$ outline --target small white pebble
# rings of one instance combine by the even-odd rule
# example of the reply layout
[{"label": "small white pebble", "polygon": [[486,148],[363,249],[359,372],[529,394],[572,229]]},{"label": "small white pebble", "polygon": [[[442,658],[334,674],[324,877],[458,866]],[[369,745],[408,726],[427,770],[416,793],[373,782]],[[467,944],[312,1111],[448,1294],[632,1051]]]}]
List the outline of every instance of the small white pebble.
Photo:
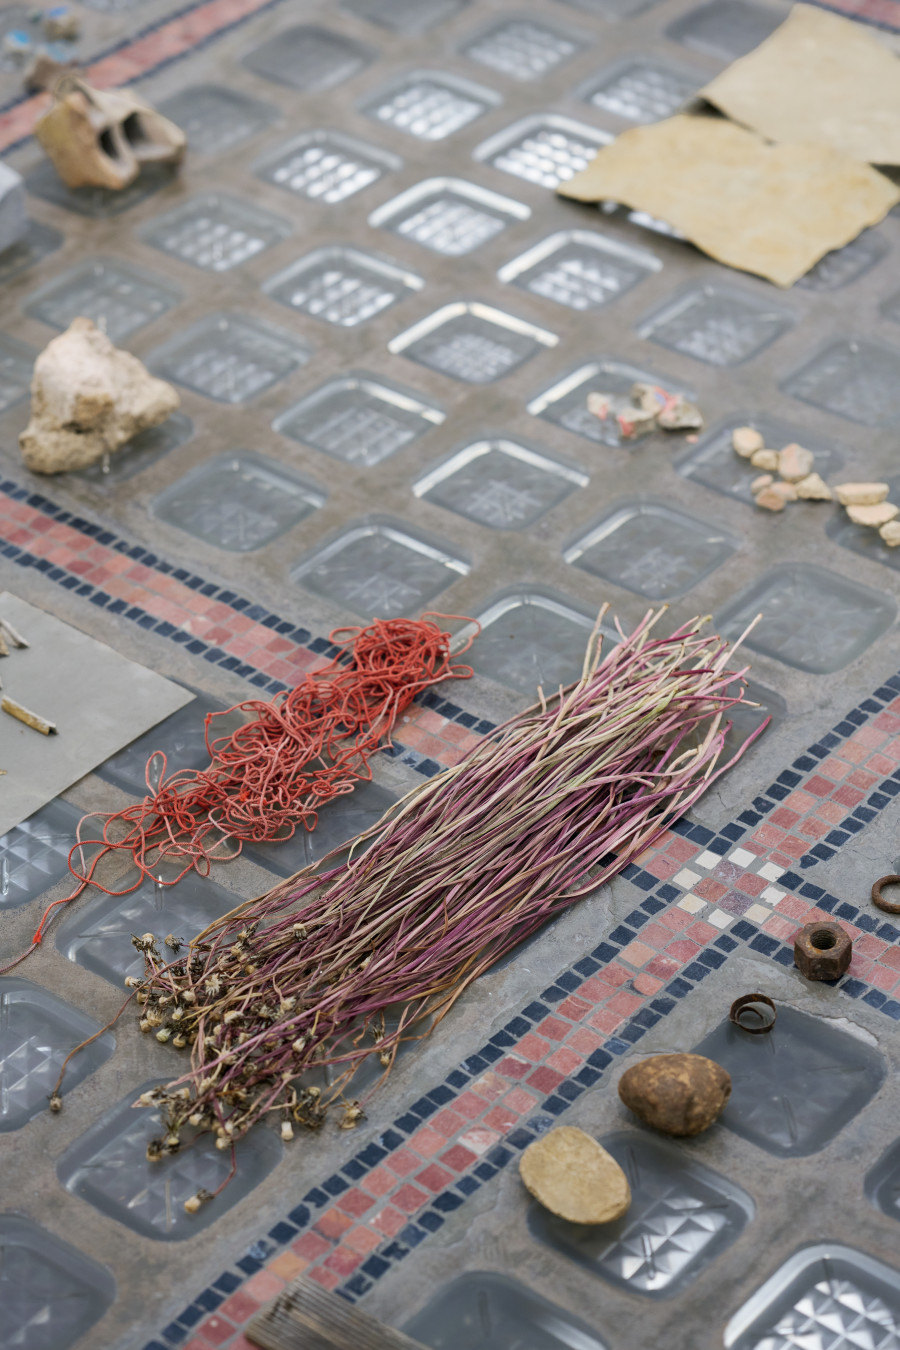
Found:
[{"label": "small white pebble", "polygon": [[734,429],[732,436],[732,445],[737,454],[745,458],[749,458],[756,452],[764,448],[764,439],[760,432],[754,428],[747,426],[743,426]]}]

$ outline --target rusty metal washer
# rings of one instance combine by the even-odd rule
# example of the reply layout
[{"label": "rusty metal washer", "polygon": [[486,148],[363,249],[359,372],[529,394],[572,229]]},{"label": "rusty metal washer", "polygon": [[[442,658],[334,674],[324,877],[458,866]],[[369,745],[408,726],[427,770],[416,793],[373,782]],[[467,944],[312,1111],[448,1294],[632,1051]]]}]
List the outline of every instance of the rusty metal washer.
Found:
[{"label": "rusty metal washer", "polygon": [[[732,1003],[729,1013],[729,1020],[742,1030],[752,1035],[768,1034],[774,1026],[777,1016],[777,1010],[774,1001],[768,996],[757,993],[750,993],[740,997]],[[761,1021],[759,1025],[753,1026],[749,1025],[742,1020],[741,1015],[744,1009],[754,1007],[754,1005],[763,1005],[771,1010],[772,1014],[771,1020]],[[756,1016],[762,1018],[762,1014],[756,1011]]]},{"label": "rusty metal washer", "polygon": [[889,874],[879,879],[872,885],[871,898],[875,906],[887,913],[900,914],[900,902],[895,902],[885,899],[882,894],[882,887],[889,884],[900,884],[900,874]]}]

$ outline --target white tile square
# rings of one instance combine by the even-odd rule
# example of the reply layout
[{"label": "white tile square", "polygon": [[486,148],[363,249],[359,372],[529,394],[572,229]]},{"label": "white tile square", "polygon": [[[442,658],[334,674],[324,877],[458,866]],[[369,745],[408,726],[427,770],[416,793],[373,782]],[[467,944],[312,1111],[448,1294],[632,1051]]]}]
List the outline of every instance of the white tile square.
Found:
[{"label": "white tile square", "polygon": [[677,902],[677,906],[692,914],[696,914],[705,908],[707,903],[692,893],[689,893]]},{"label": "white tile square", "polygon": [[733,920],[733,916],[726,912],[721,910],[714,910],[706,916],[706,920],[718,928],[723,929],[727,928]]},{"label": "white tile square", "polygon": [[701,879],[700,875],[687,868],[683,868],[679,873],[672,878],[675,884],[689,890],[694,885]]},{"label": "white tile square", "polygon": [[729,856],[729,860],[737,865],[744,867],[749,867],[757,860],[756,855],[743,848],[736,848]]},{"label": "white tile square", "polygon": [[771,905],[777,904],[787,893],[787,892],[773,885],[770,885],[763,890],[760,898],[764,900]]},{"label": "white tile square", "polygon": [[762,923],[770,917],[769,911],[762,905],[755,903],[745,912],[744,918],[756,923]]},{"label": "white tile square", "polygon": [[778,881],[784,873],[784,869],[779,867],[773,863],[767,863],[758,869],[758,874],[771,882]]},{"label": "white tile square", "polygon": [[695,865],[710,870],[717,866],[721,860],[720,856],[708,850],[704,850],[698,857],[693,860]]}]

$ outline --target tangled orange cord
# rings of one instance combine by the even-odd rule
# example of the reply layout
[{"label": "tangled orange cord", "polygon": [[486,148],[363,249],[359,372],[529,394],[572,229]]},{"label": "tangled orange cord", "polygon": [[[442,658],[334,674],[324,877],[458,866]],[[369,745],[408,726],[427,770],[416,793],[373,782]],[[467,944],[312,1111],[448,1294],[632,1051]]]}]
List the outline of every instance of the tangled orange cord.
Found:
[{"label": "tangled orange cord", "polygon": [[[79,822],[77,843],[69,853],[69,869],[79,883],[75,891],[47,907],[31,942],[39,945],[52,911],[78,897],[89,883],[108,894],[127,894],[147,878],[172,886],[192,869],[207,875],[211,861],[237,858],[244,841],[256,843],[291,837],[299,825],[314,829],[319,806],[352,791],[357,780],[371,777],[369,757],[388,744],[395,721],[420,691],[448,678],[471,678],[472,668],[451,664],[451,636],[430,620],[460,617],[428,614],[419,619],[374,620],[368,627],[335,629],[329,639],[344,650],[323,668],[307,674],[298,686],[267,701],[248,700],[227,711],[206,716],[206,744],[212,761],[205,770],[178,770],[166,779],[166,757],[160,751],[149,757],[146,774],[148,794],[141,803],[111,814],[95,813]],[[139,874],[123,891],[109,890],[92,879],[100,859],[116,849],[130,852]],[[214,719],[237,711],[253,716],[232,734],[212,741],[209,730]],[[102,814],[105,822],[101,839],[81,841],[83,821]],[[183,863],[177,875],[165,881],[158,875],[162,859],[177,859]],[[153,789],[151,771],[155,763],[162,763],[158,789]],[[479,626],[468,620],[473,632],[456,653],[467,651]],[[98,849],[89,866],[85,866],[84,849]],[[124,824],[125,834],[111,838]],[[78,854],[81,872],[72,859]]]}]

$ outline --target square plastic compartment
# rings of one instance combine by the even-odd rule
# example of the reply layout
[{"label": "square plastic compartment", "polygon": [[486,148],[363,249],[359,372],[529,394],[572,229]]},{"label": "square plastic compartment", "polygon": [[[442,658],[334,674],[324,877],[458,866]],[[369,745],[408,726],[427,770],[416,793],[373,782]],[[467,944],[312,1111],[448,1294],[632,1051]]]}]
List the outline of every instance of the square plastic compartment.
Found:
[{"label": "square plastic compartment", "polygon": [[362,373],[331,380],[275,419],[274,429],[284,435],[348,463],[372,467],[445,420],[443,412],[397,387]]},{"label": "square plastic compartment", "polygon": [[333,246],[315,250],[268,280],[263,287],[265,293],[286,306],[333,325],[345,328],[356,327],[397,303],[406,296],[421,289],[424,284],[421,278],[386,260],[350,247]]},{"label": "square plastic compartment", "polygon": [[[694,396],[682,384],[657,373],[616,361],[601,358],[578,368],[555,383],[527,404],[528,412],[596,443],[628,449],[647,443],[623,441],[614,414],[631,403],[630,390],[637,381],[660,385],[666,388],[681,388],[690,397]],[[588,395],[594,391],[613,396],[611,406],[613,415],[601,420],[587,408]]]},{"label": "square plastic compartment", "polygon": [[471,443],[431,470],[413,485],[414,494],[477,523],[498,530],[522,529],[528,527],[577,488],[586,485],[589,476],[578,468],[565,465],[531,448],[506,439],[486,439]]},{"label": "square plastic compartment", "polygon": [[[143,734],[95,769],[97,776],[140,798],[147,793],[146,774],[149,757],[159,751],[167,756],[166,775],[178,770],[206,768],[211,760],[205,743],[205,720],[207,715],[224,712],[224,706],[201,693],[192,701],[150,730]],[[212,723],[210,734],[213,740],[228,733],[241,723],[241,716],[237,714],[230,718],[220,718]],[[155,788],[158,784],[161,763],[157,760],[151,773]]]},{"label": "square plastic compartment", "polygon": [[[62,922],[56,934],[56,947],[67,959],[122,988],[127,976],[142,978],[145,973],[144,957],[132,944],[132,937],[151,932],[157,937],[161,952],[175,956],[162,942],[170,934],[185,944],[218,918],[240,903],[241,897],[208,879],[191,872],[173,886],[146,881],[127,895],[99,895],[73,910]],[[135,880],[137,874],[132,869],[119,884],[123,886]]]},{"label": "square plastic compartment", "polygon": [[889,248],[881,236],[870,230],[864,232],[848,244],[827,254],[808,272],[795,283],[797,287],[814,291],[832,291],[848,285],[866,272],[884,257]]},{"label": "square plastic compartment", "polygon": [[592,106],[631,122],[647,124],[673,116],[707,79],[704,72],[691,72],[667,62],[649,57],[633,57],[617,63],[591,79],[581,90],[581,97]]},{"label": "square plastic compartment", "polygon": [[611,20],[617,20],[630,18],[656,3],[658,0],[564,0],[564,2],[579,10]]},{"label": "square plastic compartment", "polygon": [[249,451],[222,454],[200,465],[153,500],[151,504],[151,514],[204,542],[231,552],[244,553],[256,550],[288,531],[324,504],[326,494],[304,478],[274,461]]},{"label": "square plastic compartment", "polygon": [[181,300],[182,294],[176,287],[145,270],[123,262],[98,259],[71,268],[33,293],[23,304],[25,313],[59,330],[67,329],[75,317],[89,317],[116,344],[142,327],[163,315]]},{"label": "square plastic compartment", "polygon": [[243,57],[242,62],[248,69],[265,78],[304,92],[320,92],[332,88],[348,79],[369,64],[377,53],[369,46],[317,25],[298,25],[277,33]]},{"label": "square plastic compartment", "polygon": [[[62,799],[55,799],[0,838],[0,912],[16,908],[42,895],[68,872],[68,855],[76,840],[76,830],[83,813]],[[89,828],[97,822],[89,822],[83,833],[83,838],[92,837],[98,832]]]},{"label": "square plastic compartment", "polygon": [[251,97],[237,90],[214,84],[201,84],[183,89],[173,96],[157,105],[160,112],[180,126],[187,136],[191,154],[214,155],[237,147],[275,122],[280,114],[273,105]]},{"label": "square plastic compartment", "polygon": [[886,1151],[866,1175],[864,1186],[866,1197],[878,1210],[895,1220],[900,1220],[900,1140],[896,1140]]},{"label": "square plastic compartment", "polygon": [[371,119],[421,140],[432,142],[442,140],[456,133],[500,103],[500,97],[494,91],[469,81],[434,70],[417,70],[393,81],[361,105],[361,111]]},{"label": "square plastic compartment", "polygon": [[402,238],[409,239],[443,256],[456,257],[468,254],[488,241],[513,222],[527,220],[531,214],[530,208],[516,201],[459,179],[437,178],[425,181],[378,208],[369,218],[370,225],[387,229]]},{"label": "square plastic compartment", "polygon": [[[79,1044],[100,1030],[100,1024],[77,1009],[30,981],[14,976],[0,977],[0,1133],[18,1130],[39,1113],[47,1110],[47,1104],[67,1055]],[[59,1093],[64,1097],[100,1067],[113,1053],[115,1041],[111,1033],[106,1032],[78,1053],[68,1067]]]},{"label": "square plastic compartment", "polygon": [[865,426],[894,428],[900,420],[900,350],[876,340],[851,338],[834,341],[821,350],[782,384],[783,390],[791,396]]},{"label": "square plastic compartment", "polygon": [[732,1094],[718,1122],[765,1151],[780,1157],[804,1157],[819,1151],[864,1108],[883,1083],[887,1069],[880,1053],[866,1042],[834,1026],[831,1018],[816,1018],[781,1003],[774,1028],[764,1036],[749,1034],[725,1019],[693,1050],[721,1064],[732,1077]]},{"label": "square plastic compartment", "polygon": [[898,609],[893,598],[823,568],[803,563],[787,563],[770,569],[736,597],[718,616],[717,629],[734,638],[762,611],[763,618],[746,640],[748,648],[810,674],[832,674],[856,659],[893,624]]},{"label": "square plastic compartment", "polygon": [[33,366],[37,354],[34,349],[0,332],[0,414],[15,405],[29,393]]},{"label": "square plastic compartment", "polygon": [[724,1344],[728,1350],[847,1350],[858,1347],[882,1350],[897,1350],[900,1345],[900,1272],[872,1257],[835,1241],[802,1247],[765,1282],[732,1318],[725,1329]]},{"label": "square plastic compartment", "polygon": [[25,1350],[66,1350],[98,1321],[114,1301],[117,1292],[111,1272],[29,1219],[12,1214],[0,1214],[0,1306],[3,1310],[3,1344]]},{"label": "square plastic compartment", "polygon": [[58,206],[89,218],[110,218],[124,213],[174,182],[178,171],[175,166],[160,164],[147,164],[134,182],[120,190],[91,186],[70,189],[63,182],[49,159],[45,158],[24,178],[27,191]]},{"label": "square plastic compartment", "polygon": [[709,364],[722,367],[737,365],[757,354],[789,328],[793,321],[790,314],[773,304],[768,305],[731,287],[706,285],[688,290],[666,304],[637,326],[638,335]]},{"label": "square plastic compartment", "polygon": [[403,162],[398,157],[340,132],[321,129],[307,132],[279,145],[254,165],[254,171],[258,177],[300,197],[331,205],[346,200],[377,181],[386,173],[398,170]]},{"label": "square plastic compartment", "polygon": [[446,305],[390,342],[389,349],[393,354],[401,354],[444,375],[472,384],[490,383],[511,372],[544,348],[554,347],[558,341],[557,335],[481,303],[460,301]]},{"label": "square plastic compartment", "polygon": [[[843,547],[860,556],[888,567],[895,571],[900,571],[900,549],[888,547],[874,528],[855,525],[844,510],[836,504],[826,526],[827,536]],[[900,476],[894,475],[886,479],[889,485],[888,501],[896,501],[900,489]]]},{"label": "square plastic compartment", "polygon": [[[147,1143],[165,1133],[159,1111],[153,1108],[133,1109],[139,1095],[161,1084],[152,1080],[133,1090],[64,1152],[57,1165],[57,1176],[66,1190],[91,1204],[97,1210],[144,1237],[164,1241],[182,1241],[211,1226],[253,1190],[278,1165],[284,1149],[274,1129],[259,1126],[236,1144],[237,1171],[222,1193],[193,1214],[186,1213],[183,1203],[202,1189],[214,1192],[227,1179],[231,1166],[230,1152],[216,1149],[214,1140],[208,1135],[191,1143],[174,1155],[149,1162],[146,1156]],[[173,1073],[180,1061],[173,1055]]]},{"label": "square plastic compartment", "polygon": [[424,33],[436,25],[451,18],[466,8],[471,0],[342,0],[342,7],[355,15],[372,23],[393,31],[414,34]]},{"label": "square plastic compartment", "polygon": [[[320,807],[316,827],[311,832],[300,824],[291,838],[260,845],[244,845],[242,856],[281,876],[289,877],[304,867],[322,858],[331,851],[353,841],[357,836],[377,823],[385,812],[398,798],[376,783],[364,780],[359,782],[350,794],[336,798]],[[398,739],[403,738],[401,729]]]},{"label": "square plastic compartment", "polygon": [[563,551],[563,558],[568,563],[655,601],[668,600],[684,594],[723,563],[740,545],[739,539],[731,533],[660,501],[640,497],[620,504],[598,520],[587,532]]},{"label": "square plastic compartment", "polygon": [[502,267],[498,273],[498,280],[580,312],[598,309],[625,293],[647,276],[661,269],[662,264],[654,255],[644,250],[621,244],[592,231],[568,230],[552,235]]},{"label": "square plastic compartment", "polygon": [[[843,458],[839,451],[817,434],[794,426],[766,413],[737,412],[703,435],[697,444],[680,455],[676,462],[680,474],[715,491],[753,506],[753,496],[749,486],[760,473],[733,450],[732,433],[738,427],[751,426],[760,431],[767,447],[779,450],[792,443],[798,443],[814,452],[816,472],[826,479],[842,467]],[[820,504],[813,504],[812,509],[821,511]]]},{"label": "square plastic compartment", "polygon": [[59,249],[63,242],[64,237],[61,231],[37,221],[30,220],[26,237],[0,253],[0,285],[4,285]]},{"label": "square plastic compartment", "polygon": [[405,523],[381,516],[371,516],[353,524],[300,560],[291,573],[291,579],[367,621],[375,614],[383,619],[418,613],[451,583],[469,572],[470,564],[441,542],[412,532]]},{"label": "square plastic compartment", "polygon": [[[550,692],[578,678],[581,674],[587,642],[596,620],[587,610],[580,610],[566,597],[541,586],[511,588],[493,598],[478,616],[483,630],[467,659],[476,672],[532,697],[539,685]],[[604,641],[604,653],[611,649]]]},{"label": "square plastic compartment", "polygon": [[143,241],[186,263],[203,270],[222,273],[241,265],[290,235],[293,231],[288,221],[241,199],[227,194],[207,193],[192,198],[144,226],[138,233]]},{"label": "square plastic compartment", "polygon": [[156,373],[218,402],[229,404],[245,403],[286,378],[310,359],[311,348],[299,338],[261,319],[221,311],[206,316],[150,353],[148,360]]},{"label": "square plastic compartment", "polygon": [[537,114],[524,118],[480,144],[474,153],[476,160],[484,162],[501,171],[553,191],[586,167],[594,157],[598,148],[612,140],[611,134],[562,116]]},{"label": "square plastic compartment", "polygon": [[653,1298],[669,1298],[679,1293],[728,1246],[737,1239],[756,1211],[751,1198],[737,1185],[690,1157],[688,1152],[633,1132],[621,1132],[600,1141],[627,1174],[633,1199],[626,1216],[612,1223],[600,1225],[577,1225],[561,1219],[534,1203],[529,1212],[529,1227],[537,1238],[587,1268],[593,1274],[632,1293]]},{"label": "square plastic compartment", "polygon": [[587,45],[584,40],[547,23],[528,18],[513,18],[497,22],[465,43],[461,49],[465,56],[504,76],[526,82],[539,79],[575,55]]},{"label": "square plastic compartment", "polygon": [[417,1342],[436,1350],[595,1350],[606,1350],[606,1346],[591,1329],[570,1313],[545,1299],[514,1279],[492,1272],[469,1272],[437,1290],[430,1300],[402,1329]]},{"label": "square plastic compartment", "polygon": [[76,471],[77,476],[96,486],[106,489],[128,480],[173,450],[188,442],[193,435],[193,422],[181,412],[175,412],[164,423],[144,430],[114,453],[106,456],[83,469]]},{"label": "square plastic compartment", "polygon": [[779,12],[748,0],[712,0],[675,20],[666,30],[666,34],[671,40],[727,62],[745,55],[764,41],[783,22],[783,15]]}]

